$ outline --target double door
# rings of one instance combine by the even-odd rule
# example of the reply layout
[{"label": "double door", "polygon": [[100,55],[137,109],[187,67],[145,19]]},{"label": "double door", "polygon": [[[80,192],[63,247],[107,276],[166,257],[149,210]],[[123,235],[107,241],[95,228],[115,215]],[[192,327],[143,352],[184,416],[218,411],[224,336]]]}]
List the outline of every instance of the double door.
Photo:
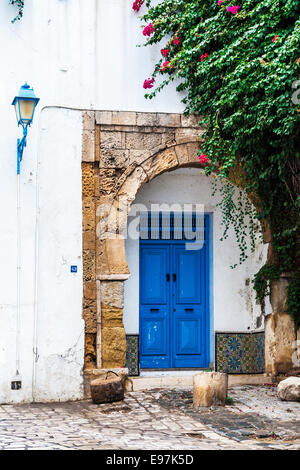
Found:
[{"label": "double door", "polygon": [[165,242],[140,240],[140,368],[203,368],[208,367],[207,320],[207,247],[205,243],[202,249],[188,250],[186,243],[175,241]]}]

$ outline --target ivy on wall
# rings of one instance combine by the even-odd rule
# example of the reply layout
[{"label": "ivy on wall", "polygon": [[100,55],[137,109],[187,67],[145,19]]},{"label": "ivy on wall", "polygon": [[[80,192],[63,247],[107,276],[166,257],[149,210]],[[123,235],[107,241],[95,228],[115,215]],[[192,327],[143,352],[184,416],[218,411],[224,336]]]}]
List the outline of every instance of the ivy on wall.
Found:
[{"label": "ivy on wall", "polygon": [[[280,278],[283,273],[291,273],[288,294],[289,311],[298,327],[300,323],[299,299],[300,295],[299,192],[300,188],[299,139],[299,108],[292,102],[293,84],[299,77],[300,23],[299,19],[300,7],[299,0],[238,0],[238,6],[229,0],[164,0],[159,3],[148,0],[133,4],[135,11],[145,8],[142,33],[146,39],[146,45],[164,42],[160,58],[150,76],[144,80],[143,86],[147,91],[145,97],[151,99],[174,79],[180,79],[176,90],[185,92],[184,102],[186,114],[195,113],[206,117],[201,121],[206,127],[205,141],[198,156],[208,175],[216,175],[225,182],[239,164],[244,173],[242,186],[250,198],[258,201],[256,219],[268,221],[272,238],[271,248],[267,264],[256,274],[254,284],[258,299],[263,303],[271,282]],[[241,252],[240,263],[245,260],[245,224],[247,220],[252,250],[255,227],[253,215],[241,200],[236,205],[231,185],[226,182],[221,205],[226,236],[230,225],[233,225]]]},{"label": "ivy on wall", "polygon": [[18,12],[14,19],[13,18],[12,23],[14,23],[16,21],[21,19],[23,15],[24,3],[25,0],[9,0],[9,3],[16,6],[18,8]]}]

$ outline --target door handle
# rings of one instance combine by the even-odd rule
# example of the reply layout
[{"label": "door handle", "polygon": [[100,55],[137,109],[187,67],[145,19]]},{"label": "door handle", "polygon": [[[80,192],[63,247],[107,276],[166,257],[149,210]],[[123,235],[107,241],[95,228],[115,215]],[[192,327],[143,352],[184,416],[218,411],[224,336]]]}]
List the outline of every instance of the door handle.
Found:
[{"label": "door handle", "polygon": [[173,277],[173,282],[176,282],[176,275],[174,272]]},{"label": "door handle", "polygon": [[157,312],[160,310],[157,308],[151,308],[150,311],[153,312]]},{"label": "door handle", "polygon": [[194,310],[194,308],[185,308],[185,311],[188,312],[193,312]]},{"label": "door handle", "polygon": [[169,282],[170,282],[170,274],[166,274],[166,281]]}]

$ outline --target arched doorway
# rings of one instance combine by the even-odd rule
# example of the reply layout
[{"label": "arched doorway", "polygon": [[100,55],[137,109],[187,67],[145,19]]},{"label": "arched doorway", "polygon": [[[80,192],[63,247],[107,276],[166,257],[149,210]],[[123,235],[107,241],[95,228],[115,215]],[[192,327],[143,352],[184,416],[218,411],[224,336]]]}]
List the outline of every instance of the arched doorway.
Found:
[{"label": "arched doorway", "polygon": [[[127,344],[133,333],[127,323],[127,294],[129,285],[134,285],[134,273],[130,259],[131,255],[125,248],[125,240],[122,234],[131,205],[147,185],[154,184],[171,171],[189,168],[200,168],[196,156],[204,130],[197,125],[198,117],[177,114],[101,111],[83,113],[82,175],[83,179],[83,315],[85,322],[85,370],[88,375],[101,373],[100,369],[125,367]],[[229,269],[231,250],[226,249],[224,244],[220,243],[220,251],[213,250],[213,272],[220,276],[220,283],[210,277],[210,297],[213,291],[213,300],[210,304],[210,337],[209,360],[211,366],[218,355],[214,353],[214,340],[216,344],[216,351],[223,351],[223,356],[236,357],[235,351],[250,351],[248,358],[255,357],[255,350],[263,351],[264,343],[263,332],[253,343],[253,331],[263,327],[262,318],[254,312],[261,309],[254,303],[251,281],[252,269],[248,269],[247,276],[240,274],[239,269],[228,272],[223,268]],[[276,374],[278,370],[287,370],[291,365],[295,337],[292,321],[286,312],[285,301],[274,303],[274,298],[279,299],[280,288],[273,291],[273,313],[267,317],[266,332],[266,371]],[[242,323],[243,328],[235,323],[234,330],[230,331],[228,320],[233,314],[226,315],[226,309],[232,310],[232,300],[233,296],[241,302],[235,316],[236,320]],[[258,265],[263,264],[266,248],[258,252]],[[214,244],[217,239],[216,224],[210,232]],[[239,186],[241,179],[232,174],[232,181]],[[253,364],[246,364],[245,372],[253,372]],[[231,287],[224,290],[224,282],[231,278]],[[264,356],[260,354],[260,371],[263,370]],[[285,343],[280,340],[283,329],[286,337]],[[265,242],[270,242],[270,235],[267,230]],[[224,264],[222,269],[216,265],[221,259]],[[125,314],[124,318],[124,288],[125,282]],[[216,318],[218,309],[222,314]],[[212,304],[214,309],[213,317],[211,312]],[[137,308],[134,315],[139,316]],[[249,311],[252,315],[249,323]],[[245,302],[248,307],[244,309]]]},{"label": "arched doorway", "polygon": [[[201,203],[205,222],[205,243],[196,250],[188,250],[183,240],[162,240],[156,233],[153,241],[150,236],[145,240],[133,233],[125,241],[126,255],[131,275],[125,282],[124,309],[124,324],[127,337],[135,336],[135,341],[139,338],[140,369],[171,368],[181,367],[196,368],[214,367],[216,359],[215,332],[220,336],[225,334],[237,345],[242,334],[243,342],[249,333],[263,331],[263,324],[260,308],[256,304],[255,295],[251,287],[251,281],[255,273],[265,261],[268,248],[261,243],[257,244],[256,252],[242,265],[234,269],[229,268],[239,258],[239,251],[233,235],[222,242],[221,210],[217,207],[220,197],[212,198],[211,179],[205,176],[199,168],[183,167],[162,174],[144,185],[138,192],[129,215],[129,230],[132,222],[136,228],[135,217],[137,210],[179,211],[184,209],[188,212]],[[231,365],[241,369],[237,356],[232,361]],[[155,299],[143,299],[150,290]],[[183,272],[184,282],[180,281],[179,262]],[[168,270],[172,271],[169,281],[165,276]],[[185,264],[185,254],[189,260]],[[158,282],[155,289],[155,276]],[[181,257],[178,264],[178,252]],[[164,301],[158,300],[161,295]],[[161,265],[163,270],[160,278]]]},{"label": "arched doorway", "polygon": [[[180,178],[176,190],[177,194],[189,194],[191,202],[200,202],[205,193],[208,220],[216,220],[213,207],[208,207],[214,203],[208,200],[212,195],[206,176],[201,176],[197,156],[203,130],[197,124],[197,118],[173,114],[146,113],[98,112],[96,116],[96,126],[94,131],[95,149],[95,161],[100,163],[87,166],[85,170],[94,183],[94,198],[88,184],[83,185],[87,195],[84,207],[88,219],[90,214],[96,213],[95,221],[90,223],[84,213],[84,241],[88,248],[84,254],[87,260],[87,280],[85,285],[88,296],[91,291],[95,297],[95,304],[86,303],[88,314],[96,304],[94,319],[85,321],[90,330],[86,332],[86,351],[92,359],[89,368],[99,367],[108,368],[125,366],[126,357],[126,332],[130,335],[132,331],[125,331],[124,322],[124,282],[126,287],[133,283],[135,275],[128,263],[124,235],[123,231],[126,226],[128,213],[132,204],[146,188],[157,185],[161,178]],[[206,282],[208,287],[206,315],[207,319],[206,325],[201,327],[207,337],[206,346],[206,359],[202,366],[212,365],[214,358],[214,334],[217,326],[212,326],[215,319],[211,312],[219,304],[223,314],[219,316],[221,332],[229,331],[228,316],[223,310],[229,306],[233,286],[237,286],[237,296],[241,304],[247,302],[251,305],[249,279],[251,272],[247,273],[247,278],[234,271],[231,288],[224,287],[224,280],[231,277],[223,269],[229,269],[228,251],[224,246],[216,251],[213,241],[218,236],[213,222],[208,222],[213,228],[207,232],[211,238],[212,249],[205,265],[207,271]],[[253,328],[244,308],[240,306],[235,314],[236,322],[233,332],[242,329],[245,333]],[[191,194],[191,180],[194,187],[202,190],[202,194]],[[95,236],[96,230],[96,238],[92,251],[89,237]],[[219,277],[209,279],[209,272],[217,272]],[[169,256],[173,257],[174,249],[169,247]],[[181,184],[184,178],[190,178],[186,184]],[[139,309],[135,309],[134,314],[139,318]],[[88,267],[90,260],[94,262],[94,267]],[[222,259],[223,267],[217,264]],[[169,365],[174,364],[174,356]],[[180,172],[189,172],[180,176]],[[128,307],[125,303],[125,314]],[[242,284],[238,282],[242,278]],[[187,305],[183,308],[191,308]]]}]

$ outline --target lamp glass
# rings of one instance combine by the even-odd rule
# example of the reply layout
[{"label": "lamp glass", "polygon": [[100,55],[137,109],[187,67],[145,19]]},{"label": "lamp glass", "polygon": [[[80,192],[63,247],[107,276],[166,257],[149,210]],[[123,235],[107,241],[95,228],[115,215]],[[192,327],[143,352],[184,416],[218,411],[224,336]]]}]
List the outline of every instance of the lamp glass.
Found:
[{"label": "lamp glass", "polygon": [[25,124],[29,123],[33,120],[33,115],[36,103],[35,100],[19,99],[16,104],[16,110],[17,118],[18,122],[22,121]]}]

